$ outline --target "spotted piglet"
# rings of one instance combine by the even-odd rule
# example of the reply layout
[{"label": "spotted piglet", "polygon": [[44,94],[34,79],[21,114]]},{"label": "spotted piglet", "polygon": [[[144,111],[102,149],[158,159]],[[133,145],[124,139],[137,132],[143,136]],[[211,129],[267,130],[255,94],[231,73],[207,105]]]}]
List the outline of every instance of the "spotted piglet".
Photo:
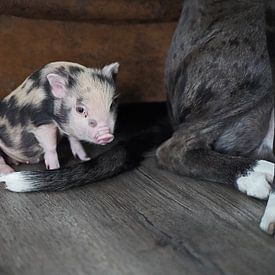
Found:
[{"label": "spotted piglet", "polygon": [[88,68],[79,64],[67,62],[56,62],[48,64],[28,77],[23,83],[0,102],[0,174],[7,174],[14,171],[9,163],[35,163],[40,161],[43,156],[47,169],[56,169],[60,167],[56,149],[59,135],[64,135],[68,137],[73,155],[84,161],[89,159],[81,144],[80,140],[102,145],[109,143],[115,139],[113,135],[117,108],[116,99],[117,95],[115,81],[118,71],[119,63],[113,63],[100,69]]}]

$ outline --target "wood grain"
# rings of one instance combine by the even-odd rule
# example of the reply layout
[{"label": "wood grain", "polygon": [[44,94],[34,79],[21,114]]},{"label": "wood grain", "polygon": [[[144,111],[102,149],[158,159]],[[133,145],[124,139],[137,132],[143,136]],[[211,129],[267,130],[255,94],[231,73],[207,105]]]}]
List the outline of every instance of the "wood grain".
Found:
[{"label": "wood grain", "polygon": [[259,220],[264,208],[264,203],[247,197],[228,187],[212,183],[200,182],[193,179],[180,177],[156,168],[154,159],[149,156],[139,168],[116,177],[96,184],[63,192],[53,193],[14,194],[1,189],[0,194],[1,209],[0,256],[1,274],[143,274],[274,274],[275,245],[274,240],[260,231],[258,227]]}]

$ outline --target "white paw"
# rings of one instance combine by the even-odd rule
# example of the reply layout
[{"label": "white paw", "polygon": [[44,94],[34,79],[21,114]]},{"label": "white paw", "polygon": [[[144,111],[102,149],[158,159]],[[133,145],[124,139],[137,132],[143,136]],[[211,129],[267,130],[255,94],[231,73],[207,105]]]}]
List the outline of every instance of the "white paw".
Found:
[{"label": "white paw", "polygon": [[242,176],[238,178],[236,183],[238,188],[241,192],[245,193],[249,196],[251,196],[260,199],[267,199],[270,193],[271,189],[270,183],[273,181],[274,171],[274,165],[273,163],[261,160],[262,161],[258,161],[253,170],[249,172],[246,176]]},{"label": "white paw", "polygon": [[237,180],[237,184],[238,188],[241,192],[245,193],[249,196],[251,196],[260,199],[267,199],[271,190],[271,187],[264,174],[255,172],[250,172],[249,176],[245,176],[241,177]]},{"label": "white paw", "polygon": [[265,174],[267,178],[268,182],[272,183],[273,182],[274,174],[274,163],[268,161],[262,160],[258,161],[255,167],[253,168],[255,172],[257,172]]},{"label": "white paw", "polygon": [[275,233],[275,193],[272,193],[269,198],[265,211],[260,224],[260,228],[267,233],[271,235]]}]

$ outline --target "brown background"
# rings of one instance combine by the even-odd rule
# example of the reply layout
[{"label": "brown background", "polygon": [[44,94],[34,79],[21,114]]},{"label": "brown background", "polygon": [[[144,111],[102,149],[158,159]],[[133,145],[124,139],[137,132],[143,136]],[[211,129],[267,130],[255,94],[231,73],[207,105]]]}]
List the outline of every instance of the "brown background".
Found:
[{"label": "brown background", "polygon": [[36,1],[15,1],[1,1],[0,6],[0,97],[5,96],[15,88],[31,73],[49,62],[65,60],[80,63],[86,66],[100,67],[111,62],[118,61],[121,65],[118,83],[122,101],[132,102],[137,101],[160,101],[166,99],[163,84],[163,75],[165,58],[170,42],[181,8],[181,1],[153,0],[146,1],[138,0],[100,0]]}]

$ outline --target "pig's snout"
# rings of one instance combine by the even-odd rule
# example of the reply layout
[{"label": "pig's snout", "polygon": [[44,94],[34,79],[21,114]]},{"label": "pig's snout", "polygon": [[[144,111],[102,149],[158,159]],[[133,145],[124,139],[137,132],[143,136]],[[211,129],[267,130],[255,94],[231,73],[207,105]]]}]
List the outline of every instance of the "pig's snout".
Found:
[{"label": "pig's snout", "polygon": [[96,142],[101,145],[104,145],[113,141],[114,139],[114,135],[110,133],[110,129],[107,127],[101,127],[103,128],[99,128],[95,137]]},{"label": "pig's snout", "polygon": [[113,141],[114,137],[112,134],[106,134],[102,136],[99,136],[96,140],[98,144],[103,145],[104,145]]},{"label": "pig's snout", "polygon": [[98,138],[98,143],[104,145],[113,141],[114,137],[114,136],[110,134],[107,136],[105,136],[99,139]]}]

